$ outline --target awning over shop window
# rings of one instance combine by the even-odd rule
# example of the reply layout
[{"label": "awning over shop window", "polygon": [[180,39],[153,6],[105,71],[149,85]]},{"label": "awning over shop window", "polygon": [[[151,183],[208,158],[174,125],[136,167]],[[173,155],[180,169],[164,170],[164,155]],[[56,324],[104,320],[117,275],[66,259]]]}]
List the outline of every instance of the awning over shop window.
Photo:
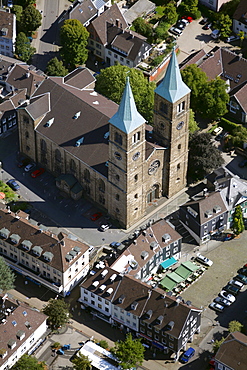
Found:
[{"label": "awning over shop window", "polygon": [[185,261],[187,262],[182,263],[182,266],[186,267],[186,268],[192,272],[193,272],[199,269],[201,267],[199,266],[194,263],[190,261]]},{"label": "awning over shop window", "polygon": [[184,280],[188,278],[191,275],[192,271],[186,268],[186,267],[182,265],[178,267],[175,271],[175,273],[182,277]]},{"label": "awning over shop window", "polygon": [[177,284],[176,282],[170,279],[170,278],[166,276],[160,283],[163,288],[170,290],[172,290]]},{"label": "awning over shop window", "polygon": [[172,265],[178,262],[177,261],[174,257],[172,257],[164,261],[160,264],[164,270],[165,269],[166,269]]},{"label": "awning over shop window", "polygon": [[179,283],[185,280],[179,275],[174,272],[171,273],[166,276],[169,277],[169,278],[177,283]]}]

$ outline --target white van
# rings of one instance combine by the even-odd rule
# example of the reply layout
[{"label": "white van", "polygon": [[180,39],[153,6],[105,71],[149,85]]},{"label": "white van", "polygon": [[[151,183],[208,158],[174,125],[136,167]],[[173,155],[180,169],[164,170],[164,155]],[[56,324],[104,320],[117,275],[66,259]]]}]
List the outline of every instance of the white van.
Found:
[{"label": "white van", "polygon": [[216,29],[212,31],[211,36],[213,39],[218,39],[220,35],[220,31]]}]

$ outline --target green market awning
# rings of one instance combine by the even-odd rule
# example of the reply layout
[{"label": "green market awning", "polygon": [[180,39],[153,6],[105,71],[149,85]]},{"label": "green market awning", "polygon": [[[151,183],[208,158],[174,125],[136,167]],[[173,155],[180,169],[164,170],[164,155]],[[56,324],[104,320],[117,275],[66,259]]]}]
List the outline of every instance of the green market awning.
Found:
[{"label": "green market awning", "polygon": [[181,276],[184,280],[188,278],[192,273],[193,272],[185,267],[186,266],[180,265],[175,271],[175,273]]},{"label": "green market awning", "polygon": [[194,263],[190,261],[187,261],[181,264],[181,265],[185,267],[192,272],[193,272],[199,269],[201,267],[199,266]]},{"label": "green market awning", "polygon": [[172,265],[178,262],[177,261],[174,257],[172,257],[164,261],[160,264],[163,269],[166,269]]},{"label": "green market awning", "polygon": [[183,281],[185,280],[179,275],[174,272],[171,273],[166,276],[168,277],[172,280],[176,282],[177,284],[182,282]]},{"label": "green market awning", "polygon": [[171,291],[177,284],[176,282],[172,280],[168,277],[166,276],[160,283],[162,287]]}]

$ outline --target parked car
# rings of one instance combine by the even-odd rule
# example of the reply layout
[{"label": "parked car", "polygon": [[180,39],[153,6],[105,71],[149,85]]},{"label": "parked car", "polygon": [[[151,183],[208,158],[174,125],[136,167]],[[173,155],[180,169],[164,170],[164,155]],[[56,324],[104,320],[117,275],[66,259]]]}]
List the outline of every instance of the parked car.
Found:
[{"label": "parked car", "polygon": [[91,221],[95,221],[102,217],[102,213],[101,212],[97,212],[95,213],[90,217]]},{"label": "parked car", "polygon": [[222,290],[219,295],[220,296],[228,300],[233,303],[235,302],[236,298],[237,297],[235,297],[231,294],[226,291],[227,290]]},{"label": "parked car", "polygon": [[103,232],[109,229],[112,225],[108,223],[106,224],[102,224],[99,229],[101,230],[99,231],[103,231]]},{"label": "parked car", "polygon": [[240,289],[242,289],[244,285],[243,283],[237,280],[233,279],[232,278],[229,282],[229,284],[233,285],[239,288]]},{"label": "parked car", "polygon": [[239,274],[233,279],[235,279],[243,283],[243,284],[247,284],[247,276],[240,274]]},{"label": "parked car", "polygon": [[226,38],[226,42],[230,43],[231,42],[235,41],[239,39],[239,36],[232,35]]},{"label": "parked car", "polygon": [[7,7],[12,8],[13,6],[13,0],[8,0],[7,3]]},{"label": "parked car", "polygon": [[217,127],[212,131],[212,135],[216,135],[214,136],[221,134],[223,132],[223,128],[220,126],[218,127]]},{"label": "parked car", "polygon": [[17,165],[20,169],[21,168],[28,165],[30,161],[28,158],[22,158],[18,161]]},{"label": "parked car", "polygon": [[186,24],[184,22],[180,21],[178,21],[175,26],[175,28],[177,28],[181,30],[184,30],[186,26]]},{"label": "parked car", "polygon": [[7,180],[7,185],[12,189],[15,191],[19,190],[20,189],[20,185],[13,179],[12,179],[8,181]]},{"label": "parked car", "polygon": [[31,173],[31,177],[35,178],[39,176],[45,172],[45,169],[43,168],[38,169],[36,170]]},{"label": "parked car", "polygon": [[223,240],[224,241],[228,241],[234,238],[234,234],[226,234]]},{"label": "parked car", "polygon": [[121,244],[122,243],[118,242],[115,241],[111,243],[110,246],[112,248],[117,248],[121,246]]},{"label": "parked car", "polygon": [[225,306],[229,306],[233,303],[232,302],[222,297],[219,297],[219,296],[215,298],[214,301],[215,302],[221,305]]},{"label": "parked car", "polygon": [[212,23],[210,22],[208,23],[206,23],[203,27],[204,30],[208,30],[212,27]]},{"label": "parked car", "polygon": [[204,25],[208,22],[208,18],[206,17],[204,17],[199,23],[199,24]]},{"label": "parked car", "polygon": [[173,27],[170,28],[169,31],[174,34],[178,36],[182,35],[183,32],[184,31],[180,29],[173,26]]},{"label": "parked car", "polygon": [[180,360],[181,362],[186,363],[193,357],[195,353],[195,349],[191,347],[190,347],[181,355]]},{"label": "parked car", "polygon": [[240,268],[238,271],[238,273],[243,275],[246,276],[247,276],[247,267],[242,267],[244,268]]},{"label": "parked car", "polygon": [[194,19],[190,16],[182,16],[182,20],[183,19],[189,20],[188,21],[190,24],[193,20]]},{"label": "parked car", "polygon": [[36,164],[35,166],[35,163],[30,163],[26,165],[24,169],[25,172],[28,172],[35,168]]},{"label": "parked car", "polygon": [[225,306],[222,305],[215,302],[212,302],[209,306],[210,308],[214,310],[219,312],[223,312],[223,311],[225,307]]},{"label": "parked car", "polygon": [[224,289],[225,289],[225,290],[233,295],[237,295],[239,292],[240,290],[241,289],[236,286],[232,285],[229,283],[229,285],[228,283]]},{"label": "parked car", "polygon": [[246,166],[247,166],[247,159],[245,159],[241,161],[238,165],[241,169],[242,168]]},{"label": "parked car", "polygon": [[204,255],[199,254],[196,256],[196,260],[197,260],[202,263],[208,266],[212,266],[213,265],[213,261],[212,261],[206,257],[202,256]]}]

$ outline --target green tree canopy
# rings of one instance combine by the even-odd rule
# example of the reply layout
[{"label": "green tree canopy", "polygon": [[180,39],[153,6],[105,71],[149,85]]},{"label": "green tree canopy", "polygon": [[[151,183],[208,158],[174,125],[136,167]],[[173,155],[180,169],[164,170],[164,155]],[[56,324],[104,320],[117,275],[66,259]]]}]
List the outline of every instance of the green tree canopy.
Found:
[{"label": "green tree canopy", "polygon": [[224,342],[225,338],[224,337],[219,340],[215,340],[214,344],[213,342],[213,347],[214,353],[216,353],[220,347],[223,342]]},{"label": "green tree canopy", "polygon": [[163,12],[163,17],[166,22],[171,25],[172,24],[176,23],[176,22],[178,18],[177,9],[174,1],[172,1],[168,3]]},{"label": "green tree canopy", "polygon": [[43,310],[44,314],[45,313],[48,317],[49,315],[48,322],[52,329],[56,329],[64,325],[68,322],[69,314],[69,306],[64,300],[58,299],[50,299],[47,305]]},{"label": "green tree canopy", "polygon": [[217,29],[219,29],[221,36],[221,38],[225,38],[229,36],[232,30],[232,20],[227,13],[226,15],[221,13],[221,14],[218,15],[218,19],[216,23],[216,24]]},{"label": "green tree canopy", "polygon": [[20,5],[18,5],[14,4],[11,10],[12,14],[13,12],[16,16],[16,21],[19,22],[20,22],[23,10],[23,7]]},{"label": "green tree canopy", "polygon": [[124,369],[129,369],[136,366],[137,365],[141,365],[143,361],[144,357],[144,352],[145,350],[142,344],[140,339],[132,339],[132,335],[129,333],[126,337],[125,341],[119,341],[115,343],[115,347],[111,350],[113,354],[117,357],[120,362],[121,368]]},{"label": "green tree canopy", "polygon": [[245,35],[244,31],[238,31],[240,32],[236,35],[238,35],[240,39],[240,45],[242,49],[242,45],[244,38],[245,40]]},{"label": "green tree canopy", "polygon": [[243,218],[242,209],[240,205],[236,206],[233,216],[233,225],[232,227],[235,234],[238,235],[244,231],[245,230]]},{"label": "green tree canopy", "polygon": [[243,325],[239,322],[235,320],[234,320],[230,322],[229,321],[228,328],[229,332],[231,333],[236,331],[241,332],[243,328]]},{"label": "green tree canopy", "polygon": [[65,65],[71,70],[76,66],[81,65],[85,63],[88,57],[88,53],[87,46],[88,41],[89,33],[79,20],[73,19],[69,19],[64,22],[64,24],[61,28],[60,35],[62,47],[60,53]]},{"label": "green tree canopy", "polygon": [[37,29],[41,24],[42,16],[40,12],[31,4],[30,4],[23,10],[21,18],[19,24],[20,31],[22,31],[27,35],[31,35],[33,31],[36,31]]},{"label": "green tree canopy", "polygon": [[37,3],[36,2],[36,0],[16,0],[16,4],[20,5],[24,8],[25,8],[29,5]]},{"label": "green tree canopy", "polygon": [[13,289],[14,287],[14,282],[16,277],[12,271],[5,262],[3,258],[4,257],[0,257],[0,289],[5,293],[9,290]]},{"label": "green tree canopy", "polygon": [[170,26],[169,24],[162,21],[163,22],[160,22],[158,26],[155,29],[155,36],[157,41],[159,40],[163,40],[167,38],[169,36],[168,31],[168,30]]},{"label": "green tree canopy", "polygon": [[64,66],[62,61],[59,61],[57,57],[55,57],[48,62],[46,70],[46,74],[50,76],[66,76],[68,73],[68,71]]},{"label": "green tree canopy", "polygon": [[137,108],[139,112],[147,121],[151,123],[153,119],[154,93],[155,84],[152,82],[150,83],[144,76],[142,72],[132,68],[118,64],[100,71],[102,72],[97,76],[95,87],[96,91],[100,93],[118,104],[120,103],[126,82],[126,76],[129,75],[130,83]]},{"label": "green tree canopy", "polygon": [[192,64],[190,65],[189,65],[181,71],[182,78],[183,80],[188,86],[191,90],[191,108],[196,111],[200,109],[200,103],[197,101],[200,96],[204,86],[207,82],[207,77],[206,73],[199,68],[198,68],[196,64]]},{"label": "green tree canopy", "polygon": [[76,370],[88,370],[92,369],[91,362],[88,357],[89,356],[82,355],[84,354],[79,353],[79,355],[75,356],[72,362],[74,366],[72,367]]},{"label": "green tree canopy", "polygon": [[193,133],[199,130],[198,124],[197,123],[195,119],[195,114],[193,110],[191,109],[190,108],[189,123],[189,132],[192,133]]},{"label": "green tree canopy", "polygon": [[217,77],[216,79],[210,81],[204,85],[203,90],[203,94],[199,98],[200,103],[200,107],[202,115],[211,119],[218,119],[224,115],[228,112],[227,105],[229,101],[229,96],[227,92],[227,86],[226,82]]},{"label": "green tree canopy", "polygon": [[153,32],[152,26],[148,23],[141,17],[138,17],[133,21],[132,26],[136,32],[148,38],[149,38],[152,36]]},{"label": "green tree canopy", "polygon": [[231,139],[232,143],[233,146],[243,148],[243,143],[247,142],[247,128],[246,128],[241,125],[240,125],[232,131]]},{"label": "green tree canopy", "polygon": [[45,364],[41,362],[41,363],[34,357],[24,354],[16,363],[11,369],[16,370],[44,370],[45,368]]},{"label": "green tree canopy", "polygon": [[198,9],[198,0],[183,0],[181,4],[179,5],[178,10],[179,14],[183,14],[191,16],[195,19],[199,18],[201,15],[200,11]]},{"label": "green tree canopy", "polygon": [[25,62],[29,62],[34,54],[35,54],[36,50],[33,46],[32,48],[30,41],[26,35],[22,32],[20,32],[17,36],[15,46],[15,53],[17,57],[17,58]]},{"label": "green tree canopy", "polygon": [[221,166],[224,161],[222,157],[221,153],[211,142],[211,135],[207,133],[200,133],[196,132],[190,136],[189,145],[188,173],[188,176],[192,179],[202,179],[208,174],[215,169]]},{"label": "green tree canopy", "polygon": [[232,19],[236,9],[240,2],[240,0],[232,0],[228,2],[226,2],[222,5],[220,9],[220,13],[227,14]]}]

